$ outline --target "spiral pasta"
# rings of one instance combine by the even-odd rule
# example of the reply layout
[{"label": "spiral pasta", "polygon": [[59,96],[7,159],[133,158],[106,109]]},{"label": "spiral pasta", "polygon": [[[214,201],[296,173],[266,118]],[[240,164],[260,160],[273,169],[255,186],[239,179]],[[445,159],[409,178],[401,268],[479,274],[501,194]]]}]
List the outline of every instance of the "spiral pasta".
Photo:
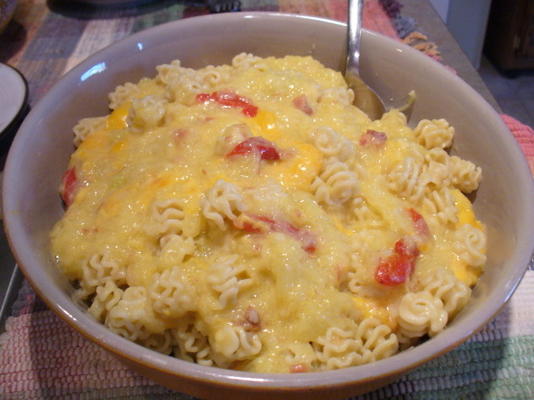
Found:
[{"label": "spiral pasta", "polygon": [[469,265],[477,267],[482,267],[486,261],[486,236],[481,230],[469,224],[463,224],[457,231],[455,235],[456,240],[455,244],[455,248],[460,258]]},{"label": "spiral pasta", "polygon": [[114,91],[109,94],[109,105],[110,109],[115,110],[124,103],[131,100],[140,94],[140,91],[138,86],[130,82],[128,82],[123,85],[119,85]]},{"label": "spiral pasta", "polygon": [[450,320],[458,311],[462,309],[469,300],[471,295],[471,289],[464,283],[460,281],[449,271],[440,268],[428,270],[418,276],[416,286],[420,291],[424,291],[429,293],[442,302],[445,310],[448,314]]},{"label": "spiral pasta", "polygon": [[96,131],[105,127],[106,121],[106,117],[95,117],[91,118],[86,118],[82,119],[73,127],[74,136],[73,142],[76,148],[84,141],[87,136]]},{"label": "spiral pasta", "polygon": [[219,308],[225,308],[226,306],[235,304],[240,290],[252,284],[252,279],[242,276],[246,270],[243,266],[235,266],[238,257],[235,255],[224,257],[218,260],[211,266],[208,281],[211,287],[218,295]]},{"label": "spiral pasta", "polygon": [[227,361],[241,360],[249,358],[259,353],[262,348],[262,342],[257,334],[248,332],[243,327],[235,326],[226,326],[215,332],[213,347],[214,351],[220,353]]},{"label": "spiral pasta", "polygon": [[346,161],[353,157],[355,149],[353,143],[348,139],[344,137],[331,128],[329,127],[321,127],[313,133],[315,147],[316,146],[326,157],[335,157],[341,161]]},{"label": "spiral pasta", "polygon": [[224,220],[228,219],[232,221],[236,220],[240,213],[245,211],[245,207],[240,190],[238,187],[231,183],[220,180],[219,179],[212,188],[207,192],[205,197],[202,202],[202,209],[204,217],[207,219],[214,222],[220,230],[225,230],[226,228]]},{"label": "spiral pasta", "polygon": [[152,282],[148,289],[148,296],[151,301],[154,312],[168,318],[178,318],[182,316],[187,312],[195,309],[195,295],[190,287],[185,286],[180,277],[180,270],[177,266],[167,270],[161,273],[157,273],[152,276]]},{"label": "spiral pasta", "polygon": [[423,206],[431,216],[430,221],[434,224],[454,224],[458,221],[457,210],[454,199],[449,189],[445,188],[440,189],[442,190],[430,192],[423,200]]},{"label": "spiral pasta", "polygon": [[325,164],[320,175],[314,179],[311,187],[314,192],[318,202],[323,203],[330,206],[341,205],[351,199],[358,192],[358,180],[356,174],[344,163],[334,158],[330,158]]},{"label": "spiral pasta", "polygon": [[399,332],[403,335],[409,338],[419,338],[427,334],[433,336],[442,331],[446,324],[448,319],[448,315],[440,299],[426,291],[422,291],[415,293],[411,292],[404,295],[401,300],[399,305],[397,321],[399,325]]},{"label": "spiral pasta", "polygon": [[470,161],[464,160],[456,156],[450,157],[451,163],[451,167],[452,184],[465,193],[469,193],[477,189],[480,183],[482,172],[480,167],[478,167]]},{"label": "spiral pasta", "polygon": [[421,175],[423,167],[423,162],[413,157],[408,157],[402,162],[398,164],[391,170],[387,176],[387,185],[390,191],[408,199],[415,203],[419,202],[423,197],[425,190],[425,185],[421,183]]},{"label": "spiral pasta", "polygon": [[419,122],[414,132],[419,144],[428,149],[437,148],[446,148],[450,147],[455,132],[453,127],[444,119],[425,120]]}]

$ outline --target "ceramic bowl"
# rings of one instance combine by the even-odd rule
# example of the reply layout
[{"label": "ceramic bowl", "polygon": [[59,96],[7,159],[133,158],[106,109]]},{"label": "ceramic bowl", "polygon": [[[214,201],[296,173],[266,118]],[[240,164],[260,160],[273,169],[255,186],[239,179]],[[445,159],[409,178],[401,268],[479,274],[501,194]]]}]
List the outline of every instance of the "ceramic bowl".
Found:
[{"label": "ceramic bowl", "polygon": [[72,287],[51,262],[48,249],[49,230],[63,213],[58,186],[72,151],[72,128],[79,118],[107,114],[107,95],[116,85],[155,74],[154,67],[178,57],[185,66],[199,67],[209,64],[229,63],[234,55],[244,51],[261,56],[312,55],[329,67],[338,68],[343,60],[346,27],[342,24],[329,20],[284,14],[256,13],[238,13],[199,17],[169,23],[138,33],[95,54],[64,76],[35,107],[25,121],[12,146],[5,171],[3,191],[5,223],[12,250],[26,276],[51,309],[89,339],[99,344],[136,370],[157,382],[177,390],[202,397],[233,398],[271,398],[276,394],[284,398],[343,397],[365,392],[387,383],[417,366],[458,346],[491,319],[509,299],[524,273],[533,248],[534,224],[532,177],[519,147],[497,113],[467,84],[434,60],[400,43],[367,31],[363,32],[362,55],[362,75],[381,94],[396,101],[414,88],[418,96],[411,121],[426,118],[447,118],[457,130],[453,151],[481,166],[485,176],[476,197],[475,210],[488,227],[488,259],[486,271],[474,291],[472,300],[444,331],[425,343],[387,359],[367,365],[326,372],[302,374],[258,374],[201,366],[156,353],[119,337],[91,318],[70,299]]}]

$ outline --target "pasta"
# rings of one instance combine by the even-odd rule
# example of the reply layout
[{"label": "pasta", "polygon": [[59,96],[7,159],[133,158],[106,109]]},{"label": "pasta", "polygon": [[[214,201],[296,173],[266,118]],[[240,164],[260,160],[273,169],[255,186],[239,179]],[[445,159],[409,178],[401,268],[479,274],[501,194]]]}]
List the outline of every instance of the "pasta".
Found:
[{"label": "pasta", "polygon": [[84,118],[74,128],[75,149],[59,190],[67,210],[50,234],[51,254],[59,269],[74,283],[73,298],[93,317],[114,333],[154,351],[201,365],[267,373],[303,373],[356,366],[381,360],[439,334],[465,307],[486,263],[486,231],[465,194],[478,190],[482,174],[480,167],[449,152],[456,130],[444,119],[423,120],[410,127],[404,114],[394,108],[374,122],[352,104],[354,96],[340,73],[326,68],[311,57],[262,58],[245,52],[234,57],[231,64],[192,69],[175,60],[157,67],[154,77],[119,85],[109,96],[110,115]]}]

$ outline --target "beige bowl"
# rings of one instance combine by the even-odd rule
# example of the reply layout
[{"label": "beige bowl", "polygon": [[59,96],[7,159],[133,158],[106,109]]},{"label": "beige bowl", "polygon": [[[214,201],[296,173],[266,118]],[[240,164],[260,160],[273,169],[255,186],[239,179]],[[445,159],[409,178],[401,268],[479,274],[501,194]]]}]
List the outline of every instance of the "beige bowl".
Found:
[{"label": "beige bowl", "polygon": [[362,67],[364,77],[380,93],[397,100],[413,88],[419,94],[412,119],[445,117],[457,128],[453,151],[482,166],[484,178],[475,203],[476,212],[488,226],[489,238],[487,271],[474,291],[473,300],[442,333],[417,347],[376,363],[334,371],[304,374],[258,374],[201,366],[156,353],[117,336],[91,318],[69,298],[72,288],[49,259],[47,234],[63,212],[57,189],[72,150],[72,126],[82,117],[102,115],[107,112],[107,94],[118,84],[153,75],[155,66],[179,57],[186,66],[199,67],[208,64],[228,63],[235,54],[246,51],[262,56],[312,55],[330,67],[338,67],[344,57],[345,25],[333,21],[293,15],[258,13],[239,13],[195,18],[169,23],[134,35],[92,56],[70,72],[43,98],[26,119],[12,146],[5,171],[3,191],[5,223],[12,249],[23,271],[37,292],[55,312],[86,337],[113,353],[137,371],[171,388],[202,397],[250,398],[252,394],[265,399],[279,393],[283,398],[342,397],[365,392],[387,383],[419,365],[450,350],[464,341],[492,318],[510,297],[522,277],[533,248],[534,231],[533,184],[526,162],[515,140],[494,110],[463,81],[436,62],[407,46],[370,32],[363,32]]}]

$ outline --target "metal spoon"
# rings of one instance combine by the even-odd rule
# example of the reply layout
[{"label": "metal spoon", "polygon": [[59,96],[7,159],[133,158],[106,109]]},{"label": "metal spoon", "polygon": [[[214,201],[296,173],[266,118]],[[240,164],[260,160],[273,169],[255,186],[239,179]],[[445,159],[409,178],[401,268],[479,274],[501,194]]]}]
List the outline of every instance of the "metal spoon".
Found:
[{"label": "metal spoon", "polygon": [[385,111],[384,103],[379,97],[361,78],[359,72],[360,43],[363,14],[363,0],[349,0],[347,39],[347,56],[344,77],[349,87],[353,90],[355,95],[354,104],[369,116],[373,120],[381,118]]}]

